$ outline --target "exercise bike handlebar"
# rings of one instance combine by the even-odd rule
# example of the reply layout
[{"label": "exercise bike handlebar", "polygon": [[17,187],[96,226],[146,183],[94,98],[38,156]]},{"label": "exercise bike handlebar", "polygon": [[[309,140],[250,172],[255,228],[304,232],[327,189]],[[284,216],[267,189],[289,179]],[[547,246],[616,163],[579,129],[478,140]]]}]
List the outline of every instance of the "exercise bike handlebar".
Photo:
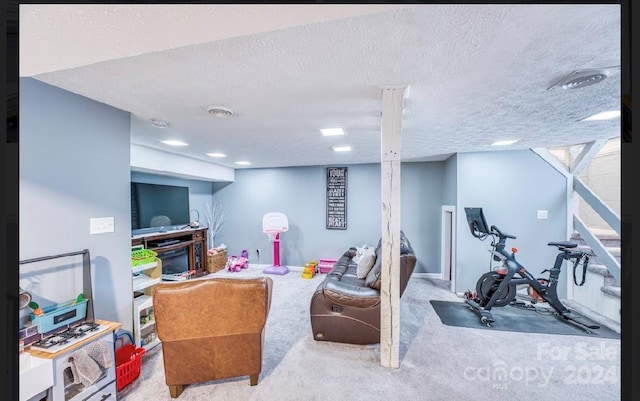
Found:
[{"label": "exercise bike handlebar", "polygon": [[498,229],[499,228],[494,225],[493,225],[490,227],[493,234],[494,231],[500,238],[500,239],[504,239],[508,238],[512,239],[516,239],[516,236],[504,233]]}]

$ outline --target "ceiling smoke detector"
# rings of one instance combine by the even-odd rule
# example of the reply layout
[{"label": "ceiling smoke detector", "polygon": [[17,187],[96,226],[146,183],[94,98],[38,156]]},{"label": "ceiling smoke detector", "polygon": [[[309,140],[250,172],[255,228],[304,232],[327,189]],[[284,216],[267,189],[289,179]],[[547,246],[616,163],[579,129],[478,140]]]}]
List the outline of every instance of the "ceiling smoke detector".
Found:
[{"label": "ceiling smoke detector", "polygon": [[577,89],[592,85],[600,82],[607,78],[611,73],[610,69],[606,68],[602,68],[600,69],[591,69],[575,70],[563,77],[547,89],[548,90],[560,87],[563,89]]},{"label": "ceiling smoke detector", "polygon": [[233,111],[231,109],[221,106],[211,106],[207,108],[207,112],[214,117],[222,119],[227,118],[233,115]]}]

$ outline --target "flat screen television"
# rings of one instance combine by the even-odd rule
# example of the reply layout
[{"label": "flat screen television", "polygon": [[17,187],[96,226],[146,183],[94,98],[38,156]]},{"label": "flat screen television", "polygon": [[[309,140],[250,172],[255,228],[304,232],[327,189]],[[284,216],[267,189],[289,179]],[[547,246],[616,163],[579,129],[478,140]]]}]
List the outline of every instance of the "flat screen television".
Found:
[{"label": "flat screen television", "polygon": [[159,231],[167,231],[182,228],[190,223],[189,192],[189,188],[180,186],[131,182],[131,217],[132,235],[142,234]]}]

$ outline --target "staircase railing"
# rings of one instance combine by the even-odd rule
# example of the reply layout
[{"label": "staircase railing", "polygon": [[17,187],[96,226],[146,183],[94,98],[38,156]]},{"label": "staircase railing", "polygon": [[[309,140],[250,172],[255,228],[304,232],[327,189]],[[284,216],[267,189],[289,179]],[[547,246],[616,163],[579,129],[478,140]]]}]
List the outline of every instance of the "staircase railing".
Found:
[{"label": "staircase railing", "polygon": [[[585,145],[581,153],[570,167],[570,172],[573,177],[572,184],[574,195],[574,199],[576,194],[580,196],[586,204],[590,206],[597,215],[605,221],[619,236],[621,229],[620,217],[578,177],[593,158],[606,143],[606,141],[594,141]],[[621,266],[617,259],[587,227],[574,210],[573,213],[573,229],[581,235],[585,242],[598,257],[599,261],[608,269],[610,274],[615,278],[616,282],[620,283],[621,271]]]},{"label": "staircase railing", "polygon": [[[586,144],[579,155],[568,169],[562,164],[546,149],[531,149],[560,172],[566,175],[572,190],[569,198],[575,199],[578,194],[593,210],[599,216],[619,235],[621,230],[620,217],[578,177],[581,172],[607,141],[596,141]],[[587,244],[597,256],[599,260],[609,271],[612,276],[620,283],[621,273],[621,265],[617,259],[590,230],[578,215],[576,208],[569,207],[567,211],[573,216],[571,223],[574,231],[578,232]]]}]

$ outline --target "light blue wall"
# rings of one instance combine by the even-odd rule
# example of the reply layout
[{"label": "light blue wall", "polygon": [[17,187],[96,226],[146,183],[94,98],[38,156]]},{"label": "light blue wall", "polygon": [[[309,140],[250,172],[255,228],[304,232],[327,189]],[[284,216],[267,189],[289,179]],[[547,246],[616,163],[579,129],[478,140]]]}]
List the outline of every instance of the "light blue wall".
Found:
[{"label": "light blue wall", "polygon": [[[457,232],[456,257],[457,261],[456,292],[475,290],[475,282],[480,275],[489,270],[490,255],[487,251],[490,247],[490,237],[483,242],[472,236],[466,221],[464,207],[483,207],[485,216],[489,225],[495,225],[502,231],[516,236],[516,240],[507,240],[507,247],[518,247],[517,259],[536,276],[544,269],[553,267],[557,248],[546,245],[551,241],[568,240],[566,232],[567,216],[566,200],[567,194],[565,177],[531,151],[515,151],[513,152],[465,153],[457,155]],[[564,276],[558,287],[558,292],[561,297],[566,296],[566,280]],[[548,210],[548,219],[544,220],[537,219],[537,210]]]},{"label": "light blue wall", "polygon": [[453,155],[443,162],[444,163],[443,170],[444,177],[443,178],[443,205],[457,205],[457,167],[458,159],[457,155]]},{"label": "light blue wall", "polygon": [[[223,206],[225,219],[218,242],[228,244],[230,254],[238,254],[244,249],[250,250],[250,263],[269,264],[273,261],[273,245],[262,231],[262,216],[269,211],[283,211],[289,218],[290,230],[282,235],[280,263],[298,267],[311,259],[340,256],[348,247],[376,243],[381,236],[380,164],[348,165],[347,230],[326,230],[325,225],[326,167],[303,167],[237,170],[235,183],[221,184],[141,173],[131,173],[129,159],[129,114],[122,111],[25,77],[20,82],[20,260],[86,249],[91,251],[96,317],[120,322],[131,330],[130,211],[130,181],[189,186],[191,207],[200,211],[200,220],[204,223],[203,209],[210,199]],[[566,179],[530,151],[457,154],[444,162],[402,163],[401,225],[411,242],[418,258],[416,272],[438,274],[440,270],[441,208],[443,204],[456,204],[456,292],[474,288],[478,276],[489,268],[488,245],[471,236],[464,217],[464,206],[482,206],[489,222],[518,237],[512,244],[520,248],[519,259],[534,273],[551,266],[555,253],[546,242],[566,239]],[[57,274],[41,279],[21,265],[20,284],[45,300],[63,302],[77,291],[78,278]],[[115,217],[115,233],[89,235],[89,218]],[[548,210],[548,220],[535,219],[538,209]],[[562,297],[567,284],[561,283],[559,289]],[[255,249],[262,249],[261,257],[256,256]]]},{"label": "light blue wall", "polygon": [[[132,311],[131,303],[130,238],[129,134],[130,114],[29,78],[20,78],[20,117],[19,258],[22,260],[89,249],[92,263],[93,301],[96,318],[122,322],[127,329],[131,329]],[[20,285],[33,292],[34,297],[41,301],[41,306],[68,301],[82,291],[81,278],[77,277],[80,257],[20,266]],[[115,232],[90,236],[90,218],[114,216]]]},{"label": "light blue wall", "polygon": [[[244,249],[250,250],[250,261],[261,264],[273,263],[273,245],[262,231],[262,216],[268,212],[281,212],[287,215],[289,222],[289,230],[281,235],[280,252],[280,263],[286,265],[301,266],[308,260],[323,258],[338,258],[349,246],[376,245],[381,235],[381,177],[379,164],[348,165],[347,198],[347,230],[327,230],[325,224],[326,202],[326,167],[299,167],[268,169],[249,169],[237,170],[235,182],[217,190],[213,198],[225,208],[225,221],[220,234],[220,241],[228,245],[230,254],[238,254]],[[402,228],[411,242],[418,257],[417,271],[425,272],[439,270],[439,239],[442,172],[441,163],[403,163],[401,172],[402,184]],[[261,257],[257,258],[256,249],[261,249]]]}]

